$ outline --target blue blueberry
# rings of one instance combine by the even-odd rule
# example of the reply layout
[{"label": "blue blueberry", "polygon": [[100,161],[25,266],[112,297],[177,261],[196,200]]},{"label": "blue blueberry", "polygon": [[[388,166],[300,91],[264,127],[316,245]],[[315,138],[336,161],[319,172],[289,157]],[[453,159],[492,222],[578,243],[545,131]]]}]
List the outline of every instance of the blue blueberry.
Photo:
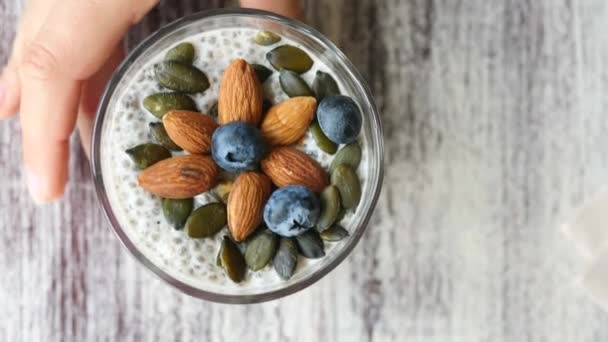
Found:
[{"label": "blue blueberry", "polygon": [[313,192],[304,186],[294,185],[281,188],[273,192],[264,209],[264,220],[269,229],[280,236],[290,237],[299,235],[314,227],[320,214],[320,204],[319,200]]},{"label": "blue blueberry", "polygon": [[224,170],[234,172],[257,169],[259,163],[263,158],[266,152],[266,146],[264,140],[259,131],[256,127],[244,122],[231,122],[216,129],[212,137],[212,157],[217,164]]},{"label": "blue blueberry", "polygon": [[338,144],[348,144],[354,142],[359,134],[362,124],[362,117],[358,106],[350,97],[339,95],[325,97],[320,103],[317,109],[317,117],[321,129],[330,140]]}]

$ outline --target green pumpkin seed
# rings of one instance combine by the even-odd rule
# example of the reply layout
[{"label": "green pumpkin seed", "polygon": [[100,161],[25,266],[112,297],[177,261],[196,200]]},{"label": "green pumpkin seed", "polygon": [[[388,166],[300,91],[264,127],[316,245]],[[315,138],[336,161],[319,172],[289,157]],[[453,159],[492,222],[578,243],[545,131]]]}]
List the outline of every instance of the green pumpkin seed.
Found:
[{"label": "green pumpkin seed", "polygon": [[307,258],[313,259],[320,258],[325,256],[324,245],[316,229],[310,229],[297,237],[296,235],[296,240],[300,254]]},{"label": "green pumpkin seed", "polygon": [[318,102],[320,102],[323,98],[328,96],[339,95],[340,93],[339,87],[337,83],[330,74],[321,71],[317,71],[313,83],[312,88],[316,96]]},{"label": "green pumpkin seed", "polygon": [[157,80],[162,86],[179,92],[190,93],[196,93],[205,91],[209,86],[209,81],[206,75],[202,71],[191,65],[175,61],[166,61],[154,65],[154,69]]},{"label": "green pumpkin seed", "polygon": [[251,270],[256,271],[265,267],[275,254],[278,242],[278,237],[268,230],[264,230],[254,236],[247,244],[244,256],[247,265]]},{"label": "green pumpkin seed", "polygon": [[156,163],[157,162],[171,157],[171,152],[161,145],[149,143],[145,143],[136,146],[125,151],[130,157],[135,164],[136,167],[140,169],[144,169]]},{"label": "green pumpkin seed", "polygon": [[227,276],[233,281],[237,283],[243,280],[246,272],[246,266],[245,261],[238,246],[228,236],[224,236],[220,249],[220,262]]},{"label": "green pumpkin seed", "polygon": [[341,164],[335,168],[335,169],[331,175],[331,184],[337,187],[339,191],[342,205],[345,209],[355,208],[359,202],[361,195],[361,188],[360,181],[355,171],[347,164]]},{"label": "green pumpkin seed", "polygon": [[161,119],[169,110],[191,110],[195,111],[197,110],[195,102],[188,95],[179,93],[158,93],[146,97],[143,101],[143,106],[152,114]]},{"label": "green pumpkin seed", "polygon": [[218,116],[218,108],[219,104],[217,101],[210,107],[209,111],[209,115],[210,115],[217,118]]},{"label": "green pumpkin seed", "polygon": [[266,46],[274,44],[280,41],[281,37],[275,33],[270,31],[264,30],[257,32],[257,33],[255,37],[255,43],[259,45]]},{"label": "green pumpkin seed", "polygon": [[347,145],[340,149],[334,158],[329,168],[329,172],[332,173],[338,165],[342,164],[346,164],[350,166],[355,170],[357,169],[361,160],[361,155],[362,153],[359,145],[357,142]]},{"label": "green pumpkin seed", "polygon": [[265,55],[267,59],[275,69],[279,70],[284,69],[290,70],[295,72],[301,74],[309,70],[312,66],[314,62],[308,55],[306,52],[296,47],[289,45],[282,45],[270,51]]},{"label": "green pumpkin seed", "polygon": [[192,198],[184,199],[173,199],[164,198],[162,201],[162,210],[166,221],[176,229],[182,229],[187,220],[191,213],[194,205],[194,201]]},{"label": "green pumpkin seed", "polygon": [[194,46],[190,43],[184,42],[186,43],[181,43],[170,49],[167,53],[165,57],[165,61],[177,61],[186,64],[192,64],[194,59],[195,51]]},{"label": "green pumpkin seed", "polygon": [[223,243],[220,247],[220,248],[216,257],[216,265],[219,267],[223,267],[221,259],[221,255],[223,250]]},{"label": "green pumpkin seed", "polygon": [[340,210],[339,210],[335,220],[334,219],[334,223],[340,223],[346,214],[347,212],[347,210],[341,207],[340,206]]},{"label": "green pumpkin seed", "polygon": [[312,96],[314,95],[312,91],[306,82],[296,73],[292,71],[288,70],[281,70],[280,72],[279,79],[281,87],[286,94],[290,97],[303,96]]},{"label": "green pumpkin seed", "polygon": [[204,238],[213,236],[223,228],[227,223],[227,214],[225,205],[222,203],[211,203],[198,208],[191,214],[186,223],[187,232],[189,237],[194,238]]},{"label": "green pumpkin seed", "polygon": [[273,71],[263,65],[259,64],[251,64],[255,72],[260,83],[262,84],[272,75]]},{"label": "green pumpkin seed", "polygon": [[338,190],[335,186],[331,185],[323,190],[320,195],[321,208],[321,212],[316,224],[317,230],[319,231],[323,231],[327,229],[334,223],[339,212],[341,208],[340,203],[340,196]]},{"label": "green pumpkin seed", "polygon": [[292,276],[295,269],[297,265],[297,261],[298,257],[296,243],[294,239],[282,237],[280,240],[278,248],[276,253],[273,259],[273,266],[276,272],[282,279],[287,280]]},{"label": "green pumpkin seed", "polygon": [[255,228],[253,232],[250,234],[243,240],[239,242],[236,242],[240,249],[243,254],[244,255],[248,246],[251,241],[264,231],[268,230],[264,223]]},{"label": "green pumpkin seed", "polygon": [[173,151],[180,151],[183,149],[174,143],[168,135],[164,127],[163,123],[159,122],[153,122],[149,124],[150,132],[154,140],[166,148]]},{"label": "green pumpkin seed", "polygon": [[335,225],[320,233],[320,236],[322,240],[330,242],[335,242],[339,241],[350,235],[349,234],[348,231],[342,227],[338,225]]},{"label": "green pumpkin seed", "polygon": [[316,143],[319,148],[325,152],[331,155],[335,154],[338,148],[338,145],[329,139],[325,134],[320,127],[319,123],[315,120],[311,126],[311,130],[312,136]]}]

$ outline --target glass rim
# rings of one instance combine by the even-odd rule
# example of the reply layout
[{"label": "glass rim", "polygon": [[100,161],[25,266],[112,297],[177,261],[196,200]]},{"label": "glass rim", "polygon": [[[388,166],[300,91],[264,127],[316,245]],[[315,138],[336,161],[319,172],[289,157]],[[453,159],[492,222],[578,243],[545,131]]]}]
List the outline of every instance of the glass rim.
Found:
[{"label": "glass rim", "polygon": [[[178,19],[160,28],[148,36],[131,51],[116,70],[105,90],[99,104],[95,121],[91,146],[91,170],[98,201],[113,231],[126,249],[147,269],[178,290],[193,297],[219,303],[240,304],[258,303],[276,299],[293,294],[315,283],[335,268],[349,255],[360,240],[367,227],[376,206],[382,187],[384,172],[384,154],[383,129],[377,108],[370,90],[362,76],[343,53],[327,38],[315,29],[303,23],[274,13],[253,9],[235,8],[233,9],[214,9],[198,12]],[[200,289],[190,285],[170,275],[155,264],[138,249],[126,234],[115,215],[106,192],[101,166],[100,154],[102,130],[110,100],[116,88],[134,61],[157,41],[176,30],[200,20],[211,17],[231,16],[262,17],[301,32],[308,36],[318,40],[333,53],[338,61],[353,78],[355,84],[367,100],[371,110],[369,116],[372,134],[370,138],[378,149],[377,153],[370,156],[370,163],[377,165],[370,174],[372,197],[369,201],[369,208],[360,221],[356,223],[356,228],[346,243],[330,262],[313,271],[306,277],[284,287],[266,292],[254,294],[224,294]]]}]

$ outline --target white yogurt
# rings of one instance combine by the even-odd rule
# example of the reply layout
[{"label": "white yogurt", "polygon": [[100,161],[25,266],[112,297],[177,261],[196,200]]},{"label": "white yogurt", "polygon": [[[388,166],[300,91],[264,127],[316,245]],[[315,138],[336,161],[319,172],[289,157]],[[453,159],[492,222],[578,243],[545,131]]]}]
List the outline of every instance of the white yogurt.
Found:
[{"label": "white yogurt", "polygon": [[[247,293],[260,292],[264,289],[281,287],[284,282],[276,274],[271,265],[257,272],[248,272],[245,280],[239,284],[233,283],[215,263],[216,257],[222,237],[228,232],[226,227],[212,239],[190,239],[184,231],[174,230],[164,219],[159,198],[144,191],[137,183],[138,170],[124,151],[136,145],[154,141],[149,133],[148,123],[160,121],[143,108],[142,101],[148,95],[167,90],[158,85],[153,75],[153,65],[163,59],[167,51],[159,51],[129,82],[124,93],[115,95],[119,99],[108,111],[101,139],[101,164],[107,194],[115,216],[132,243],[156,266],[177,279],[199,289],[229,293]],[[199,109],[205,113],[217,100],[220,81],[224,70],[233,59],[240,58],[272,68],[265,58],[265,54],[275,46],[265,47],[254,44],[253,39],[257,30],[235,28],[209,31],[185,39],[196,47],[194,65],[205,72],[210,81],[210,87],[205,92],[193,95]],[[334,157],[320,150],[308,132],[301,148],[326,168]],[[275,104],[287,99],[279,84],[277,71],[264,84],[264,95]],[[317,69],[332,74],[331,70],[311,53],[307,52],[315,62],[311,70],[301,76],[311,85]],[[310,260],[300,257],[293,280],[300,274],[307,273],[321,260]],[[196,197],[196,207],[217,200],[213,193],[207,192]],[[352,231],[352,213],[348,213],[342,223],[347,230]],[[327,254],[343,242],[325,244]],[[298,44],[284,38],[279,44],[290,44],[305,49]],[[369,156],[364,152],[361,165],[365,165]],[[342,92],[349,95],[335,75]],[[366,177],[359,171],[363,184]]]}]

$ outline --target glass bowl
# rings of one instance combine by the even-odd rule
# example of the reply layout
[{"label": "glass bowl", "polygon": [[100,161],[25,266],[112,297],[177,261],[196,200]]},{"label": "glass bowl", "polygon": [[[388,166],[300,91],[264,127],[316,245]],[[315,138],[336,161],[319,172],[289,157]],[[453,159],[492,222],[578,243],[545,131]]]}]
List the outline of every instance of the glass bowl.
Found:
[{"label": "glass bowl", "polygon": [[[219,9],[198,13],[178,20],[160,29],[154,33],[133,50],[115,73],[104,94],[98,109],[92,141],[91,158],[93,177],[99,201],[115,233],[122,243],[136,259],[162,279],[186,294],[206,300],[228,303],[251,303],[272,300],[291,294],[305,288],[320,279],[344,260],[354,248],[366,229],[381,190],[383,174],[383,134],[379,115],[371,94],[361,75],[338,48],[320,33],[307,25],[269,12],[247,9]],[[271,30],[302,45],[314,54],[332,70],[341,82],[346,91],[361,107],[363,115],[363,126],[360,138],[366,163],[359,166],[359,172],[367,175],[362,185],[362,199],[352,218],[350,227],[351,236],[329,250],[327,255],[314,264],[296,272],[290,280],[268,286],[223,288],[198,286],[160,267],[131,240],[122,225],[129,222],[121,222],[112,207],[111,195],[108,190],[108,180],[104,181],[102,157],[104,153],[103,134],[108,125],[107,114],[116,104],[117,98],[149,58],[179,41],[197,33],[215,29],[234,27]]]}]

